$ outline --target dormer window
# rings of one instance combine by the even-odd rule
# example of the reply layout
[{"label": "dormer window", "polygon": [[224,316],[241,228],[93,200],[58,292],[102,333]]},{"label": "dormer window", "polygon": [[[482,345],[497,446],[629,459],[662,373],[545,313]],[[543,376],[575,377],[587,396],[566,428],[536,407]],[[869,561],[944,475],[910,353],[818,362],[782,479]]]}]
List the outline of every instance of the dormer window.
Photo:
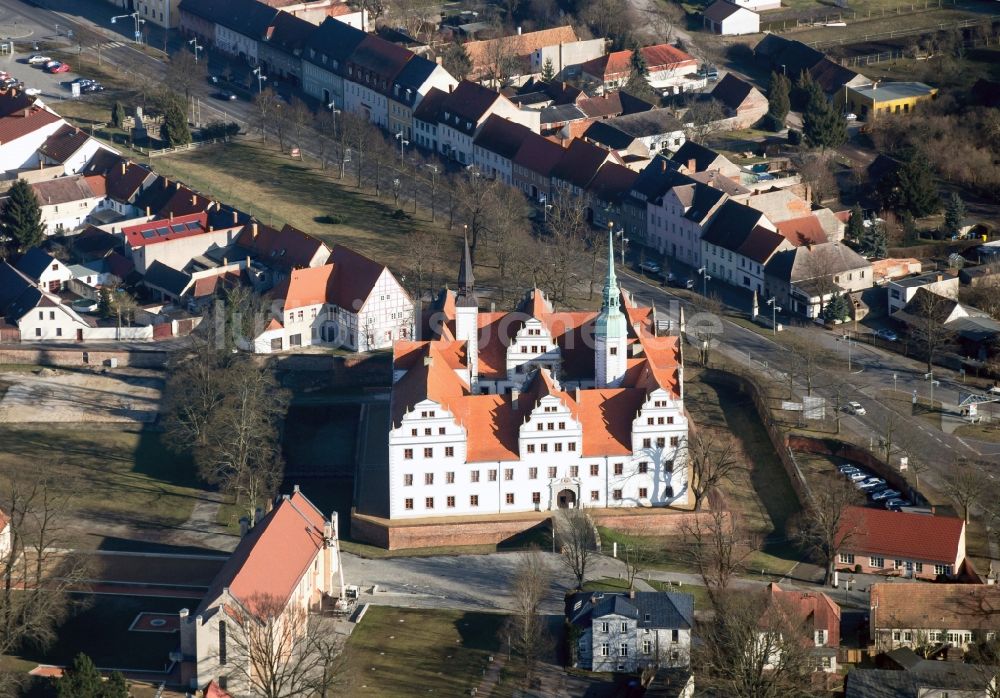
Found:
[{"label": "dormer window", "polygon": [[327,55],[325,54],[324,53],[321,57],[322,62],[325,64],[327,63]]}]

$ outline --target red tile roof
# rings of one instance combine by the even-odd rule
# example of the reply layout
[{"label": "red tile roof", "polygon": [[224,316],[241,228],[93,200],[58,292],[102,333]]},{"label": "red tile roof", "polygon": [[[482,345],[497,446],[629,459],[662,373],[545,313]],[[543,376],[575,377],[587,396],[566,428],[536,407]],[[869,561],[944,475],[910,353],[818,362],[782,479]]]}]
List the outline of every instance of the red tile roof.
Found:
[{"label": "red tile roof", "polygon": [[497,54],[497,46],[501,47],[504,52],[523,59],[539,48],[578,41],[572,26],[567,25],[538,31],[478,41],[465,42],[464,47],[473,65],[473,74],[481,74],[489,70]]},{"label": "red tile roof", "polygon": [[[629,77],[631,70],[632,50],[624,50],[610,53],[598,58],[583,63],[581,67],[582,71],[606,82]],[[697,66],[697,61],[694,57],[675,47],[668,44],[662,44],[642,48],[641,52],[646,61],[650,73]]]},{"label": "red tile roof", "polygon": [[325,517],[300,491],[280,499],[274,508],[244,537],[214,580],[197,613],[202,613],[216,603],[224,588],[228,587],[230,595],[244,606],[255,597],[270,596],[286,602],[323,546]]},{"label": "red tile roof", "polygon": [[883,556],[887,558],[934,562],[951,565],[964,559],[964,521],[960,518],[890,511],[863,507],[849,507],[844,517],[838,536],[844,542],[843,549],[860,554]]},{"label": "red tile roof", "polygon": [[61,117],[38,106],[30,106],[0,118],[0,145],[5,145],[11,142],[51,124],[61,121]]},{"label": "red tile roof", "polygon": [[825,243],[828,239],[820,221],[816,215],[812,214],[802,217],[789,219],[775,224],[778,231],[783,237],[796,246]]},{"label": "red tile roof", "polygon": [[40,146],[39,151],[49,159],[58,163],[63,163],[75,153],[89,140],[89,136],[82,130],[73,126],[65,125],[48,137],[44,143]]},{"label": "red tile roof", "polygon": [[333,250],[326,265],[292,270],[290,276],[271,291],[272,298],[283,298],[285,310],[323,303],[334,304],[351,312],[358,312],[371,295],[376,283],[386,267],[349,248],[337,245]]},{"label": "red tile roof", "polygon": [[840,644],[840,629],[841,609],[832,599],[823,592],[811,591],[785,590],[776,583],[770,583],[764,592],[768,604],[777,603],[793,614],[813,631],[820,630],[827,630],[827,639],[825,646],[837,648]]},{"label": "red tile roof", "polygon": [[133,248],[203,234],[207,229],[207,217],[205,213],[197,213],[192,215],[175,217],[171,219],[158,219],[123,228],[122,232],[128,245]]},{"label": "red tile roof", "polygon": [[326,303],[330,293],[335,267],[331,264],[316,267],[291,270],[289,277],[276,286],[270,293],[271,297],[283,299],[285,311],[308,306]]},{"label": "red tile roof", "polygon": [[926,629],[931,630],[962,629],[1000,632],[1000,587],[995,585],[967,584],[879,583],[872,585],[870,592],[871,620],[875,628]]},{"label": "red tile roof", "polygon": [[[326,251],[325,257],[329,257],[329,248],[320,240],[287,224],[280,230],[258,223],[252,223],[245,226],[236,238],[235,244],[248,251],[266,264],[287,270],[308,267],[321,249]],[[328,259],[320,259],[325,263]]]},{"label": "red tile roof", "polygon": [[[31,187],[38,199],[40,205],[55,205],[81,201],[102,196],[91,188],[89,182],[91,178],[80,175],[66,176],[34,183]],[[94,177],[103,183],[103,177]]]}]

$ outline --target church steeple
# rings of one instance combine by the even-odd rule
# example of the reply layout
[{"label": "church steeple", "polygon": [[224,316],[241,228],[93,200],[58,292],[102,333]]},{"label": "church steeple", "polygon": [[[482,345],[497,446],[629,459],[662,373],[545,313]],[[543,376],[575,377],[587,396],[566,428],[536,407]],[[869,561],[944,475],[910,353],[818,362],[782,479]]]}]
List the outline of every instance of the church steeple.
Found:
[{"label": "church steeple", "polygon": [[605,310],[619,312],[619,290],[614,265],[613,236],[613,226],[609,226],[608,243],[608,269],[603,291],[602,314]]},{"label": "church steeple", "polygon": [[475,293],[473,268],[470,249],[467,236],[464,238],[464,253],[458,276],[458,289],[456,297],[457,306],[470,306],[474,307],[478,306],[478,300]]},{"label": "church steeple", "polygon": [[608,270],[602,296],[602,306],[594,326],[595,370],[595,381],[598,387],[610,387],[619,384],[627,366],[627,321],[620,307],[620,292],[614,266],[613,239],[614,233],[612,224],[608,232]]}]

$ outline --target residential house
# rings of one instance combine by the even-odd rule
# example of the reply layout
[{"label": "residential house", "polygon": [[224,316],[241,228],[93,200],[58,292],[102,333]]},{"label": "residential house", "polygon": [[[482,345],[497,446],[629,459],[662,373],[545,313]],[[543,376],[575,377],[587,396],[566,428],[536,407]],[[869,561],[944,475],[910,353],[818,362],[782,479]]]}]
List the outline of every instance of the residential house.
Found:
[{"label": "residential house", "polygon": [[[674,46],[667,44],[661,44],[640,49],[648,67],[648,81],[652,87],[659,89],[676,83],[680,78],[697,71],[697,59]],[[610,53],[601,57],[586,62],[581,65],[582,78],[594,87],[598,93],[614,90],[625,85],[631,74],[631,66],[632,50],[624,50]]]},{"label": "residential house", "polygon": [[862,120],[872,120],[881,115],[906,114],[915,109],[919,104],[931,101],[936,98],[939,89],[919,82],[878,82],[864,86],[846,87],[846,97],[848,110],[856,114]]},{"label": "residential house", "polygon": [[596,120],[613,118],[618,116],[648,111],[654,108],[654,104],[619,90],[593,97],[582,97],[574,102],[588,119]]},{"label": "residential house", "polygon": [[35,183],[30,186],[37,197],[41,212],[41,219],[47,235],[53,235],[75,232],[87,223],[89,216],[98,209],[107,205],[107,195],[104,176],[98,175],[72,175]]},{"label": "residential house", "polygon": [[71,175],[80,173],[99,149],[112,153],[116,152],[88,135],[82,130],[67,124],[63,126],[50,135],[39,147],[40,164],[44,166],[55,165],[62,165],[64,174]]},{"label": "residential house", "polygon": [[527,127],[492,113],[487,119],[473,141],[473,163],[479,172],[484,176],[502,181],[509,186],[513,186],[513,160],[525,140],[532,132]]},{"label": "residential house", "polygon": [[181,680],[192,690],[203,688],[211,681],[239,696],[250,692],[243,682],[252,670],[248,664],[235,671],[232,665],[251,661],[239,647],[247,645],[243,629],[261,615],[272,614],[291,627],[293,633],[305,632],[307,616],[320,613],[331,601],[345,595],[336,512],[327,517],[296,488],[292,494],[278,498],[273,508],[248,530],[216,576],[204,597],[192,614],[187,608],[180,611]]},{"label": "residential house", "polygon": [[845,106],[848,88],[867,86],[871,84],[871,80],[865,76],[828,58],[825,57],[810,68],[809,73],[813,80],[833,103],[839,111],[850,111]]},{"label": "residential house", "polygon": [[7,324],[18,328],[21,342],[36,341],[83,340],[85,334],[92,325],[69,306],[62,303],[59,297],[46,289],[41,288],[37,282],[4,261],[0,261],[0,316]]},{"label": "residential house", "polygon": [[975,266],[963,267],[959,272],[959,279],[961,284],[973,288],[989,287],[991,288],[1000,284],[1000,264],[993,263],[991,264],[983,264]]},{"label": "residential house", "polygon": [[711,97],[722,105],[728,118],[733,119],[733,127],[737,129],[747,128],[758,122],[768,111],[769,107],[768,98],[750,83],[737,77],[732,73],[727,73],[712,90]]},{"label": "residential house", "polygon": [[539,47],[530,53],[530,73],[535,74],[541,74],[547,63],[551,64],[555,79],[559,80],[578,77],[580,73],[580,64],[599,57],[605,53],[606,41],[602,38],[555,43]]},{"label": "residential house", "polygon": [[18,261],[16,269],[31,280],[40,288],[51,293],[58,293],[72,277],[72,273],[65,264],[38,247],[32,247]]},{"label": "residential house", "polygon": [[165,29],[173,29],[179,26],[180,19],[179,4],[180,0],[134,0],[130,2],[126,0],[108,0],[111,4],[129,12],[136,12],[140,19]]},{"label": "residential house", "polygon": [[616,162],[606,162],[600,168],[597,173],[585,188],[585,195],[588,201],[589,218],[592,224],[600,228],[611,226],[616,230],[622,227],[624,213],[622,209],[624,201],[630,195],[632,186],[640,174]]},{"label": "residential house", "polygon": [[150,265],[157,260],[172,268],[182,269],[195,257],[214,249],[224,248],[233,243],[242,226],[238,225],[226,225],[217,228],[209,223],[209,215],[204,212],[158,219],[123,228],[121,232],[125,239],[128,256],[133,262],[138,273],[145,274]]},{"label": "residential house", "polygon": [[192,277],[190,273],[173,268],[157,260],[151,263],[142,278],[142,285],[160,295],[160,300],[164,302],[171,302],[180,303],[182,298],[188,291],[192,283]]},{"label": "residential house", "polygon": [[758,294],[762,293],[765,285],[764,272],[767,263],[779,251],[792,249],[794,245],[777,231],[775,225],[760,211],[732,200],[727,200],[720,207],[702,233],[700,264],[714,280],[754,291]]},{"label": "residential house", "polygon": [[624,228],[626,236],[637,243],[652,247],[654,246],[648,234],[648,207],[656,204],[671,187],[680,182],[690,182],[687,178],[677,172],[675,164],[661,155],[657,155],[641,170],[628,195],[622,199],[620,206],[622,216],[619,225]]},{"label": "residential house", "polygon": [[333,17],[352,26],[364,30],[368,30],[367,12],[362,17],[362,12],[353,10],[349,4],[340,0],[260,0],[265,4],[297,17],[318,26],[328,17]]},{"label": "residential house", "polygon": [[943,645],[958,650],[959,656],[972,645],[997,638],[1000,633],[1000,616],[996,613],[1000,605],[1000,587],[994,585],[949,583],[929,585],[889,583],[879,583],[871,585],[870,596],[869,624],[870,640],[876,649],[885,652],[903,647],[914,649],[933,649]]},{"label": "residential house", "polygon": [[961,518],[892,511],[854,506],[848,508],[843,516],[837,537],[839,550],[838,563],[849,570],[869,574],[879,574],[926,580],[956,577],[965,562],[965,522]]},{"label": "residential house", "polygon": [[457,85],[457,81],[440,65],[421,56],[415,56],[409,59],[394,79],[389,98],[388,130],[393,134],[402,133],[404,139],[413,141],[414,132],[413,113],[425,96],[432,90],[449,91]]},{"label": "residential house", "polygon": [[733,0],[738,6],[746,8],[755,12],[777,9],[781,9],[781,4],[780,0]]},{"label": "residential house", "polygon": [[908,277],[920,274],[922,270],[922,264],[920,260],[913,258],[889,258],[880,260],[872,260],[873,271],[876,285],[882,285],[892,280]]},{"label": "residential house", "polygon": [[639,140],[647,149],[650,155],[665,151],[676,152],[686,141],[683,125],[668,109],[654,109],[647,111],[619,116],[606,122],[620,131]]},{"label": "residential house", "polygon": [[914,298],[919,289],[924,289],[939,296],[950,299],[956,300],[959,294],[960,280],[956,274],[947,272],[932,271],[909,277],[891,280],[887,283],[888,313],[892,315],[907,306]]},{"label": "residential house", "polygon": [[547,82],[541,79],[530,78],[526,83],[515,90],[504,89],[503,93],[520,108],[529,108],[540,109],[547,106],[569,104],[575,104],[586,98],[586,94],[576,87],[555,79]]},{"label": "residential house", "polygon": [[345,90],[344,79],[347,74],[346,64],[353,51],[368,36],[365,32],[328,17],[307,39],[302,64],[302,88],[305,93],[320,100],[321,104],[331,106],[338,109],[343,108],[345,100]]},{"label": "residential house", "polygon": [[[532,69],[532,55],[540,49],[575,43],[578,39],[572,26],[566,25],[534,32],[520,33],[513,35],[478,41],[471,41],[463,44],[472,64],[472,69],[468,77],[472,80],[486,80],[495,81],[499,78],[508,79],[539,72]],[[582,53],[596,50],[594,44],[587,44],[578,51]]]},{"label": "residential house", "polygon": [[286,277],[295,269],[319,267],[327,263],[331,253],[330,247],[317,238],[286,224],[280,230],[254,221],[243,226],[236,238],[230,254],[231,258],[246,255],[273,271],[276,282]]},{"label": "residential house", "polygon": [[476,83],[465,80],[445,96],[441,104],[437,131],[439,150],[442,154],[463,164],[473,164],[473,139],[487,118],[492,114],[520,123],[536,133],[539,131],[538,111],[520,110],[507,98],[496,92]]},{"label": "residential house", "polygon": [[704,146],[693,141],[685,141],[683,145],[668,158],[679,165],[679,169],[686,174],[717,171],[723,175],[734,179],[738,182],[741,175],[740,167],[736,165],[720,154]]},{"label": "residential house", "polygon": [[575,104],[547,105],[539,110],[539,134],[563,141],[569,141],[578,136],[587,128],[590,123],[585,113]]},{"label": "residential house", "polygon": [[302,84],[303,58],[310,38],[314,32],[318,30],[316,25],[282,10],[275,18],[272,30],[261,38],[258,47],[258,56],[261,67],[269,77],[296,84]]},{"label": "residential house", "polygon": [[108,200],[108,205],[125,219],[130,219],[150,215],[136,205],[139,196],[160,178],[147,167],[134,163],[116,154],[101,149],[84,168],[82,174],[87,175],[103,175],[105,180],[105,188]]},{"label": "residential house", "polygon": [[389,96],[393,90],[393,83],[396,76],[413,56],[410,51],[373,35],[367,35],[355,48],[346,61],[346,74],[344,78],[344,91],[343,110],[361,115],[369,122],[387,130],[389,124]]},{"label": "residential house", "polygon": [[768,33],[754,48],[754,55],[767,70],[783,74],[793,81],[797,80],[803,71],[807,72],[826,57],[822,52],[796,40],[788,39],[778,34]]},{"label": "residential house", "polygon": [[[657,199],[647,201],[647,223],[646,244],[680,262],[696,269],[704,266],[702,238],[703,232],[714,216],[727,201],[727,196],[721,191],[676,172],[669,188]],[[748,216],[757,219],[763,218],[755,211],[747,211]]]},{"label": "residential house", "polygon": [[926,324],[928,317],[957,339],[962,355],[985,360],[993,348],[996,340],[1000,335],[1000,324],[987,313],[971,306],[965,305],[953,298],[939,296],[924,288],[916,290],[913,299],[905,306],[891,315],[892,319],[906,326],[918,329]]},{"label": "residential house", "polygon": [[888,669],[856,668],[847,673],[845,685],[845,698],[991,698],[996,695],[997,685],[996,670],[986,666],[947,661],[928,660],[913,655],[914,661],[903,668],[894,670]]},{"label": "residential house", "polygon": [[748,34],[754,34],[760,32],[760,16],[754,11],[745,6],[724,0],[716,0],[703,11],[703,27],[709,31],[717,34],[730,36]]},{"label": "residential house", "polygon": [[412,111],[412,141],[418,147],[437,152],[439,151],[438,126],[443,116],[443,105],[449,93],[432,87]]},{"label": "residential house", "polygon": [[539,135],[532,133],[525,138],[512,161],[512,173],[514,185],[521,190],[533,201],[542,203],[553,198],[553,179],[552,174],[562,160],[565,150],[561,145]]},{"label": "residential house", "polygon": [[[244,59],[252,65],[257,65],[259,61],[258,44],[272,34],[279,11],[257,0],[181,0],[179,8],[181,16],[180,24],[182,32],[192,34],[221,52]],[[214,25],[214,31],[205,30],[209,24]]]},{"label": "residential house", "polygon": [[432,309],[436,322],[430,341],[398,341],[394,346],[389,447],[389,517],[395,519],[523,512],[579,507],[635,507],[681,505],[690,501],[684,446],[688,427],[683,405],[681,354],[678,337],[656,336],[653,308],[639,306],[617,286],[610,235],[601,312],[556,312],[540,290],[528,291],[514,312],[479,312],[468,247],[459,273],[457,291],[445,290]]},{"label": "residential house", "polygon": [[[837,655],[840,642],[841,609],[826,593],[815,591],[787,590],[772,582],[766,588],[764,592],[763,606],[785,615],[789,623],[797,627],[804,627],[808,634],[807,642],[810,652],[814,658],[817,671],[834,674],[838,673]],[[778,661],[778,657],[770,657],[772,665]]]},{"label": "residential house", "polygon": [[583,139],[615,153],[626,163],[631,167],[645,166],[649,161],[651,153],[645,143],[637,137],[626,133],[616,127],[613,120],[592,122],[582,136]]},{"label": "residential house", "polygon": [[127,277],[127,272],[120,277],[115,272],[115,265],[111,262],[119,260],[127,261],[115,252],[113,260],[108,258],[92,260],[69,265],[67,268],[71,279],[79,282],[90,288],[96,289],[115,280],[120,281]]},{"label": "residential house", "polygon": [[608,593],[584,592],[573,594],[566,599],[566,618],[575,629],[576,647],[572,648],[573,666],[590,671],[617,672],[639,672],[650,667],[686,668],[690,665],[691,635],[694,624],[693,597],[689,594],[665,592]]},{"label": "residential house", "polygon": [[11,550],[12,544],[12,529],[10,516],[0,509],[0,559],[6,559]]},{"label": "residential house", "polygon": [[50,110],[36,97],[27,95],[23,92],[15,89],[0,90],[0,172],[14,173],[22,169],[36,168],[44,161],[38,151],[50,137],[66,125],[62,118]]},{"label": "residential house", "polygon": [[[823,309],[834,293],[855,294],[873,285],[872,263],[840,242],[801,243],[797,235],[791,239],[799,243],[793,249],[780,251],[774,254],[765,266],[765,295],[775,298],[777,303],[787,312],[804,316],[811,319],[819,319]],[[778,223],[779,233],[785,228],[786,239],[789,239],[787,226]]]},{"label": "residential house", "polygon": [[555,191],[577,196],[582,196],[586,188],[595,177],[602,166],[607,163],[621,163],[620,159],[612,152],[581,139],[575,139],[570,143],[569,147],[565,149],[559,162],[552,171],[552,186]]},{"label": "residential house", "polygon": [[258,354],[313,345],[335,346],[362,352],[389,347],[397,340],[412,338],[414,329],[413,302],[392,273],[384,266],[344,246],[335,246],[327,263],[321,266],[291,270],[289,276],[274,287],[269,294],[272,300],[272,317],[262,333],[253,339],[252,350]]}]

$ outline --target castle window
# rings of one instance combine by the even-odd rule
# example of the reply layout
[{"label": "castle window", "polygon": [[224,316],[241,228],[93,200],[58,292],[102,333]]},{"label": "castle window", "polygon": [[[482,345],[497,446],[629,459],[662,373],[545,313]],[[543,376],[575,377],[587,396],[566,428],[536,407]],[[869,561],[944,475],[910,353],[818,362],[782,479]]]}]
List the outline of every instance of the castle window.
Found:
[{"label": "castle window", "polygon": [[409,460],[413,458],[413,449],[407,448],[409,449],[404,449],[404,459]]},{"label": "castle window", "polygon": [[414,507],[414,501],[412,498],[408,498],[404,500],[404,506],[406,510],[412,510]]},{"label": "castle window", "polygon": [[610,347],[610,348],[609,352],[611,356],[616,356],[617,354],[617,347]]},{"label": "castle window", "polygon": [[617,475],[622,475],[623,473],[623,463],[615,463],[614,466],[614,474]]},{"label": "castle window", "polygon": [[405,474],[404,477],[404,486],[412,486],[413,482],[413,475],[411,474]]}]

